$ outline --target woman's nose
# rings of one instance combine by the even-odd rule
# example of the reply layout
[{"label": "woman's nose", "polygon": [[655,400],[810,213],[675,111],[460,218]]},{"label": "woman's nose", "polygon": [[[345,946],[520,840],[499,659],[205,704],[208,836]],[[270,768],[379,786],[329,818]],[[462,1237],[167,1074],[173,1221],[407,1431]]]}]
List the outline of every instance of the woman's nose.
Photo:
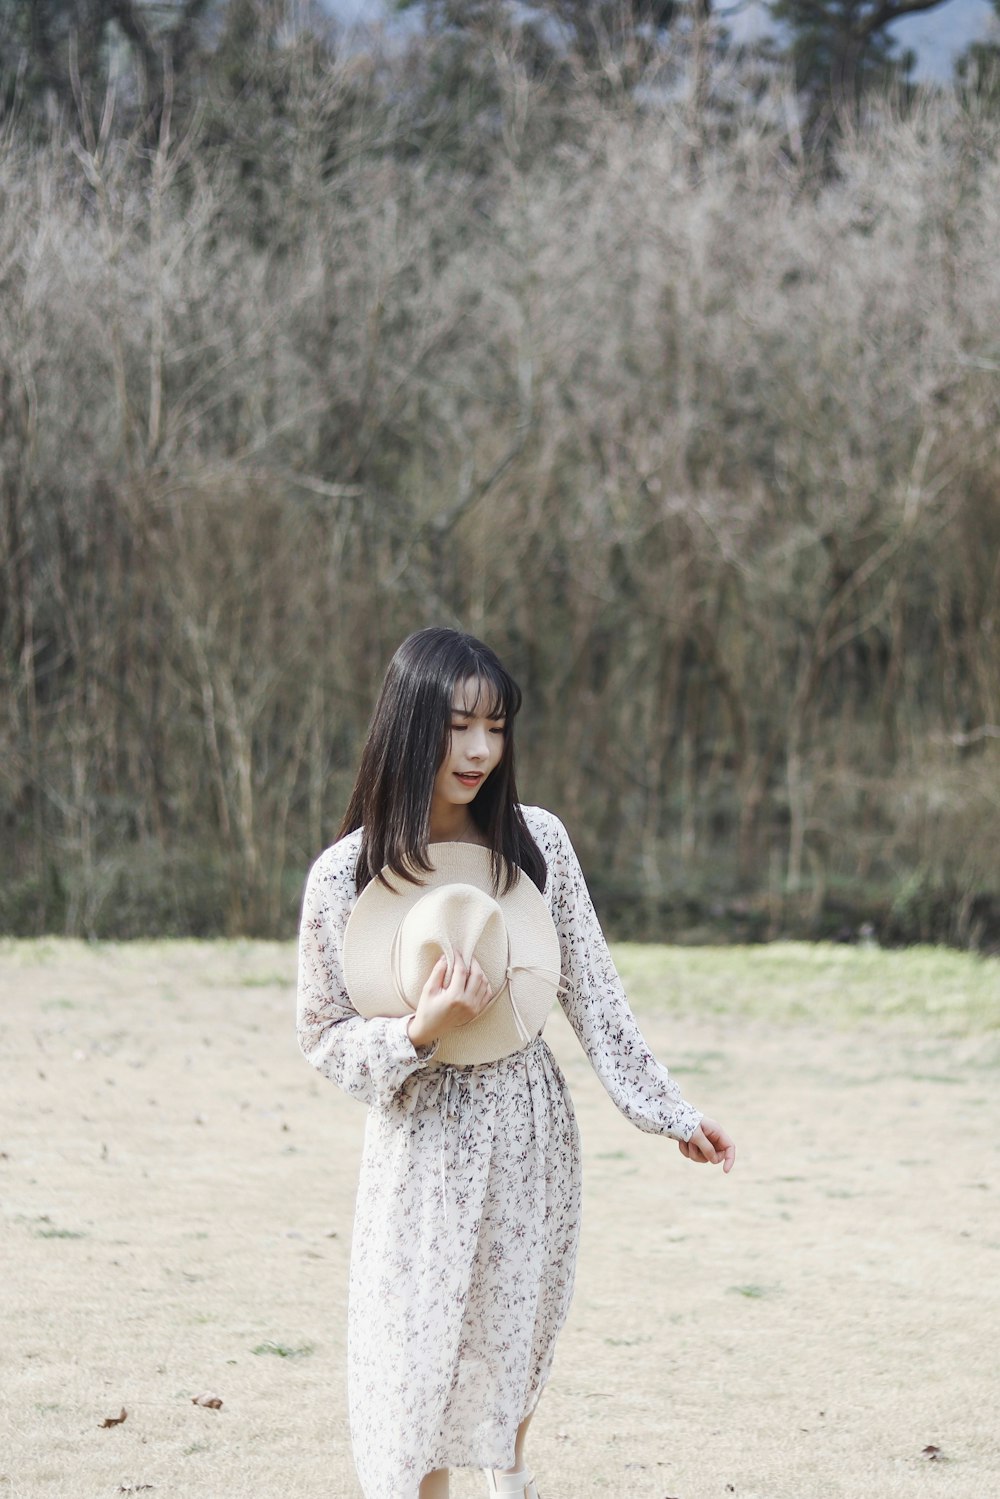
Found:
[{"label": "woman's nose", "polygon": [[484,732],[474,731],[471,735],[471,741],[468,747],[471,759],[483,759],[488,757],[489,749],[487,737]]}]

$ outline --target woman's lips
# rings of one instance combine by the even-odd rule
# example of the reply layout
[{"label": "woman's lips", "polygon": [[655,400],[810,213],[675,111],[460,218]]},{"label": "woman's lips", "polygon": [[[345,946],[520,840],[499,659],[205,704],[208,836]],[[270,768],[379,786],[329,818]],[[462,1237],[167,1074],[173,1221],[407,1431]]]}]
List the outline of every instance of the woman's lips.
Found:
[{"label": "woman's lips", "polygon": [[483,778],[482,773],[455,773],[457,778],[464,784],[468,786],[477,785]]}]

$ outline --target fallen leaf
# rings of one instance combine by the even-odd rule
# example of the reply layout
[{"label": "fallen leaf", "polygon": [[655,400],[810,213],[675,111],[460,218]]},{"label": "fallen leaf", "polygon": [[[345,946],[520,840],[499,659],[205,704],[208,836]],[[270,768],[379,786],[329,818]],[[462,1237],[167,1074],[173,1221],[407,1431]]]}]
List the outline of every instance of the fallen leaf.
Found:
[{"label": "fallen leaf", "polygon": [[929,1444],[922,1449],[921,1455],[929,1461],[939,1460],[941,1456],[941,1450],[938,1445]]},{"label": "fallen leaf", "polygon": [[192,1403],[199,1406],[216,1410],[222,1408],[223,1402],[221,1398],[205,1393],[192,1398]]},{"label": "fallen leaf", "polygon": [[127,1411],[123,1406],[119,1416],[107,1418],[100,1423],[100,1428],[108,1428],[116,1426],[123,1423],[127,1418]]}]

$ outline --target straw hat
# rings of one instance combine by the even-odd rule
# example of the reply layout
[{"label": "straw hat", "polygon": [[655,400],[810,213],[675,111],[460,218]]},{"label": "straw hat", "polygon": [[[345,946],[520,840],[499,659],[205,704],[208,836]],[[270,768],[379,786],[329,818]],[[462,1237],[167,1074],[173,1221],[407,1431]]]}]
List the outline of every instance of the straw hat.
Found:
[{"label": "straw hat", "polygon": [[442,1036],[434,1060],[464,1066],[495,1061],[526,1046],[541,1030],[561,982],[559,941],[548,907],[534,883],[522,872],[508,893],[494,892],[489,851],[475,844],[435,842],[428,850],[433,869],[416,884],[384,872],[392,887],[371,880],[355,904],[345,929],[343,959],[346,986],[352,1005],[365,1017],[405,1015],[414,1011],[427,978],[443,953],[450,965],[458,954],[467,965],[474,955],[486,975],[494,998],[475,1020]]}]

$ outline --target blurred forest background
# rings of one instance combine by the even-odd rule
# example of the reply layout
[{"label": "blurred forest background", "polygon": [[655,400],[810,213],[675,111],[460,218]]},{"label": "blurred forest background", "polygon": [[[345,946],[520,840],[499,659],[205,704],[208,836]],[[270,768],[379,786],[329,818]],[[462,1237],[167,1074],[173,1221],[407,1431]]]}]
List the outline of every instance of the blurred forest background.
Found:
[{"label": "blurred forest background", "polygon": [[427,1],[395,29],[345,33],[326,12],[292,0],[0,0],[0,931],[117,936],[292,932],[307,864],[335,836],[378,681],[397,641],[422,623],[456,623],[490,640],[526,689],[519,743],[521,792],[567,820],[611,931],[622,936],[874,935],[996,949],[1000,930],[1000,31],[960,57],[953,86],[918,89],[885,27],[928,1],[775,0],[776,37],[737,46],[707,0]]}]

